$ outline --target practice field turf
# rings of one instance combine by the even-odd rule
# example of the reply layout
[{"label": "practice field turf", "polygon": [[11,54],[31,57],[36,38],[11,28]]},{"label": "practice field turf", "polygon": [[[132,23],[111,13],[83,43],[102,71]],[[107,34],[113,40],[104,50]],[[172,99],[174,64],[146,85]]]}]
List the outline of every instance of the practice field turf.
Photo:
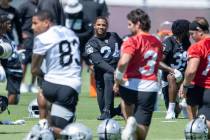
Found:
[{"label": "practice field turf", "polygon": [[[30,101],[36,97],[37,94],[27,93],[21,95],[20,101],[19,105],[15,106],[9,106],[10,113],[12,114],[8,115],[7,111],[6,111],[0,115],[0,120],[12,120],[12,121],[20,119],[25,119],[26,123],[23,125],[0,125],[0,140],[22,140],[29,131],[33,125],[37,123],[38,119],[28,118],[28,112],[27,108]],[[165,116],[165,110],[162,99],[159,99],[160,103],[159,107],[159,111],[155,112],[153,116],[152,124],[148,135],[147,140],[179,140],[184,139],[184,128],[187,122],[187,119],[181,119],[182,115],[180,115],[179,119],[173,120],[175,121],[170,121],[166,122],[164,118]],[[99,114],[99,110],[97,105],[96,98],[89,97],[89,74],[85,68],[83,75],[83,85],[82,92],[80,96],[79,101],[77,108],[77,121],[83,123],[92,129],[94,137],[94,140],[97,140],[97,126],[101,122],[95,119]],[[1,91],[0,94],[4,95],[6,94],[5,87],[5,83],[1,83],[0,86]],[[124,126],[124,120],[120,117],[114,117],[120,123],[123,128]],[[118,105],[120,99],[116,98],[115,105]],[[29,80],[29,75],[28,78]]]}]

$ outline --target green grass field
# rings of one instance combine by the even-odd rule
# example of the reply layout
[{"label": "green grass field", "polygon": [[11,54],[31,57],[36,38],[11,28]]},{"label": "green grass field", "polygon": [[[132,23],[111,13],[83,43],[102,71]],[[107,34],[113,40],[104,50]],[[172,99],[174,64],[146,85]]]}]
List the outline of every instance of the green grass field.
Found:
[{"label": "green grass field", "polygon": [[[29,93],[23,94],[21,96],[19,105],[15,106],[9,106],[10,113],[12,114],[8,115],[7,111],[6,111],[0,115],[0,120],[10,120],[25,119],[26,123],[23,125],[0,125],[0,140],[22,140],[29,131],[33,125],[37,123],[37,119],[28,118],[28,113],[27,108],[30,101],[36,97],[36,94]],[[177,119],[174,121],[169,122],[165,122],[164,118],[165,116],[165,110],[162,99],[160,99],[159,111],[154,113],[152,122],[148,136],[146,140],[179,140],[184,139],[184,128],[187,122],[187,119]],[[98,139],[97,138],[96,130],[98,125],[101,122],[95,119],[99,114],[99,110],[97,104],[96,98],[89,97],[89,74],[84,69],[83,76],[83,85],[82,92],[80,96],[79,101],[77,108],[77,121],[83,123],[92,129],[94,137],[94,140]],[[5,87],[5,83],[0,83],[1,95],[6,95]],[[123,128],[124,125],[124,120],[119,117],[114,117],[120,123]],[[116,97],[116,105],[119,103],[120,99]],[[29,81],[29,75],[26,80]]]}]

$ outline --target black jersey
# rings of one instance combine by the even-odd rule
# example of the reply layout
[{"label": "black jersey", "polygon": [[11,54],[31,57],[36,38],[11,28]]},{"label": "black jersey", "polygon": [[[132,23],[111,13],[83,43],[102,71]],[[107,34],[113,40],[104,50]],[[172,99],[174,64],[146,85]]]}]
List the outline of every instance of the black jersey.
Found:
[{"label": "black jersey", "polygon": [[[94,55],[95,53],[100,54],[101,58],[102,59],[107,63],[115,68],[119,60],[120,56],[120,47],[122,43],[122,41],[120,37],[115,33],[107,32],[106,36],[103,38],[92,37],[87,43],[85,49],[88,56]],[[101,60],[93,60],[91,59],[92,63],[94,64],[99,63],[97,62]],[[88,57],[90,58],[92,57]]]},{"label": "black jersey", "polygon": [[[2,14],[7,15],[10,20],[12,27],[13,30],[14,26],[17,32],[19,43],[22,43],[22,35],[21,24],[18,11],[14,8],[10,6],[11,7],[6,8],[0,7],[0,14]],[[8,37],[12,40],[14,41],[14,36],[12,32],[12,29],[11,31],[7,33]]]},{"label": "black jersey", "polygon": [[[184,72],[186,67],[187,61],[187,51],[190,45],[190,43],[189,39],[184,40],[182,43],[178,43],[176,40],[175,36],[171,36],[167,38],[163,41],[164,50],[163,53],[165,56],[165,58],[163,62],[169,66],[182,72],[183,74]],[[163,72],[164,77],[166,77],[167,73],[165,72]]]}]

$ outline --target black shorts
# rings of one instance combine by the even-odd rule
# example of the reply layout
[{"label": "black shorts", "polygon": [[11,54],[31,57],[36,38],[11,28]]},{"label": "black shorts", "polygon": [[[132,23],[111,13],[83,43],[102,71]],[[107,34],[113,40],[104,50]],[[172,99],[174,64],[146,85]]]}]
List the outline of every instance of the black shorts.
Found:
[{"label": "black shorts", "polygon": [[42,83],[43,94],[46,99],[52,103],[55,104],[62,106],[66,108],[72,112],[75,112],[77,103],[78,101],[78,93],[72,88],[68,86],[56,84],[43,80]]},{"label": "black shorts", "polygon": [[22,77],[19,77],[11,75],[7,75],[7,81],[6,90],[7,90],[9,95],[12,94],[20,94],[20,84],[21,86]]},{"label": "black shorts", "polygon": [[125,103],[129,105],[133,104],[135,105],[134,116],[135,117],[138,124],[140,124],[148,126],[150,125],[154,109],[156,101],[157,96],[157,92],[150,92],[136,91],[120,86],[120,88],[119,89],[121,98],[123,99]]},{"label": "black shorts", "polygon": [[210,120],[210,89],[205,88],[197,86],[192,87],[194,88],[189,88],[187,94],[187,104],[191,106],[198,106],[198,115],[203,114],[206,116],[207,120]]}]

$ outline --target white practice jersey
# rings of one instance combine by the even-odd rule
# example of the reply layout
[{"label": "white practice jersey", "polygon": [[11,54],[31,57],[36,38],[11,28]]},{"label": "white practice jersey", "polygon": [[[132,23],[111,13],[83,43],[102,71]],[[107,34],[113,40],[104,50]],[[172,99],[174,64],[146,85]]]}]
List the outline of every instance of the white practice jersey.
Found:
[{"label": "white practice jersey", "polygon": [[43,33],[38,35],[36,38],[35,36],[33,53],[35,54],[44,55],[45,57],[45,64],[46,72],[44,78],[46,81],[57,84],[69,86],[73,88],[79,93],[80,93],[81,87],[81,68],[80,63],[79,44],[79,40],[78,38],[73,31],[61,26],[52,26],[50,29]]}]

